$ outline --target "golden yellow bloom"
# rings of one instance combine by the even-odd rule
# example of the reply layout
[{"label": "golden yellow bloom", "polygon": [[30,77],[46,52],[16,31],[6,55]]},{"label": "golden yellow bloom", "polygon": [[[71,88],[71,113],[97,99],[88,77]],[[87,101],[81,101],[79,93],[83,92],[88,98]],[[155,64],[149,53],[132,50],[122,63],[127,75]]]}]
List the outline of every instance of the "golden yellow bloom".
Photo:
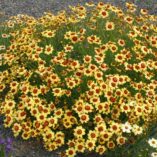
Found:
[{"label": "golden yellow bloom", "polygon": [[108,22],[110,21],[106,22],[106,23],[105,27],[107,31],[111,31],[115,29],[115,24],[112,22]]},{"label": "golden yellow bloom", "polygon": [[68,45],[68,44],[64,46],[65,52],[69,52],[73,51],[73,46],[72,45]]},{"label": "golden yellow bloom", "polygon": [[98,145],[96,148],[96,152],[100,154],[100,155],[104,154],[106,150],[107,150],[105,146],[101,145]]},{"label": "golden yellow bloom", "polygon": [[25,140],[29,139],[30,138],[30,134],[26,132],[23,132],[22,134],[22,138]]},{"label": "golden yellow bloom", "polygon": [[89,64],[90,62],[91,64],[92,58],[92,57],[88,55],[86,55],[86,57],[85,55],[83,59],[84,61],[84,62]]},{"label": "golden yellow bloom", "polygon": [[44,134],[43,135],[43,140],[46,142],[53,141],[53,140],[55,136],[54,132],[49,129],[46,129]]},{"label": "golden yellow bloom", "polygon": [[55,36],[55,31],[47,30],[45,31],[44,31],[41,33],[43,37],[51,38]]},{"label": "golden yellow bloom", "polygon": [[133,23],[134,19],[130,16],[125,16],[124,20],[128,23],[131,24]]},{"label": "golden yellow bloom", "polygon": [[52,54],[53,50],[54,50],[52,45],[46,45],[45,50],[46,51],[44,51],[47,55]]},{"label": "golden yellow bloom", "polygon": [[66,151],[66,155],[69,157],[74,157],[76,154],[76,152],[74,148],[68,148]]},{"label": "golden yellow bloom", "polygon": [[123,47],[124,45],[125,47],[125,41],[121,39],[119,39],[118,42],[119,45]]},{"label": "golden yellow bloom", "polygon": [[113,141],[109,141],[107,142],[107,146],[109,149],[113,149],[115,147],[115,143]]},{"label": "golden yellow bloom", "polygon": [[96,131],[92,131],[90,130],[88,134],[88,139],[96,141],[98,136],[98,133]]},{"label": "golden yellow bloom", "polygon": [[61,97],[64,93],[62,89],[60,88],[54,88],[52,89],[54,96],[59,97]]},{"label": "golden yellow bloom", "polygon": [[95,142],[96,141],[91,140],[87,140],[85,144],[85,147],[90,151],[94,150],[96,145]]},{"label": "golden yellow bloom", "polygon": [[109,15],[109,13],[105,10],[101,10],[99,14],[101,18],[107,18]]},{"label": "golden yellow bloom", "polygon": [[75,148],[75,149],[77,152],[81,152],[84,153],[85,149],[85,145],[84,147],[85,143],[84,142],[80,142],[75,144],[74,142]]},{"label": "golden yellow bloom", "polygon": [[116,141],[117,141],[117,144],[122,145],[126,143],[126,138],[121,136],[119,137],[118,137]]},{"label": "golden yellow bloom", "polygon": [[102,135],[101,134],[106,131],[106,124],[104,123],[101,123],[97,124],[97,125],[95,129],[98,133],[98,134]]},{"label": "golden yellow bloom", "polygon": [[14,136],[18,136],[19,134],[22,130],[22,128],[20,124],[16,123],[14,123],[12,129],[12,130],[14,134]]},{"label": "golden yellow bloom", "polygon": [[74,135],[77,137],[83,137],[81,136],[85,135],[85,129],[81,126],[77,126],[74,130]]},{"label": "golden yellow bloom", "polygon": [[147,15],[148,14],[148,10],[144,9],[141,9],[140,12],[142,15]]}]

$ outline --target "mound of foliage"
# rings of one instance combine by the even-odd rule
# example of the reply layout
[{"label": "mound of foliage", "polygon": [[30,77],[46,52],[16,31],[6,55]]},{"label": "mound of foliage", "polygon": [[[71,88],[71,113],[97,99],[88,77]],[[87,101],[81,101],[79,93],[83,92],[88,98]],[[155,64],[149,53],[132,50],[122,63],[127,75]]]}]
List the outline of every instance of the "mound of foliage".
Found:
[{"label": "mound of foliage", "polygon": [[11,128],[15,136],[21,135],[23,139],[28,139],[33,137],[42,138],[44,146],[47,150],[52,151],[64,146],[65,150],[66,156],[72,157],[79,153],[94,151],[100,154],[128,144],[131,138],[135,138],[140,135],[144,134],[149,125],[156,120],[157,104],[157,16],[148,14],[148,11],[144,9],[138,10],[136,5],[127,2],[125,11],[117,7],[100,2],[99,4],[86,3],[86,6],[79,6],[70,7],[69,12],[62,11],[55,15],[48,12],[41,17],[36,19],[27,15],[19,15],[11,18],[5,23],[5,27],[1,33],[3,45],[0,46],[1,57],[0,89],[1,98],[0,103],[0,114],[4,116],[4,126]]}]

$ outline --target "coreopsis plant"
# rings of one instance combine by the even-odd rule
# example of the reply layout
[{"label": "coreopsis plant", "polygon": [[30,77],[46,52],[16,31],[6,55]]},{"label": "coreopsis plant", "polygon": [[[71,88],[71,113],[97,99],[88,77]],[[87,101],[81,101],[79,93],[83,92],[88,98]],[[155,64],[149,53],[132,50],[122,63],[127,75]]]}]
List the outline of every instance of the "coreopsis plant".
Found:
[{"label": "coreopsis plant", "polygon": [[112,5],[99,2],[98,4],[86,3],[86,6],[71,6],[68,12],[62,11],[55,15],[48,13],[37,19],[26,15],[19,15],[11,18],[6,23],[9,31],[1,34],[3,41],[7,40],[11,43],[7,45],[3,44],[0,47],[2,59],[1,60],[0,86],[1,100],[1,108],[0,113],[5,116],[4,127],[11,127],[15,136],[22,136],[24,140],[34,137],[39,137],[43,139],[43,144],[47,150],[52,151],[64,146],[66,156],[72,157],[79,153],[94,151],[101,155],[108,151],[129,143],[130,139],[142,135],[151,123],[156,120],[157,104],[157,16],[153,15],[149,15],[148,11],[144,9],[139,10],[136,5],[130,3],[126,3],[126,11]]}]

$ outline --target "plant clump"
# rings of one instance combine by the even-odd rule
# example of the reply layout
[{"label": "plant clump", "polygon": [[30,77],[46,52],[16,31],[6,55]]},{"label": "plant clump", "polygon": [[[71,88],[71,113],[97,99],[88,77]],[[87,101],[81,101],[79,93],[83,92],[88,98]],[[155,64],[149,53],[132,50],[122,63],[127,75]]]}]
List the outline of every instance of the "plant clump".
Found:
[{"label": "plant clump", "polygon": [[11,127],[15,136],[22,136],[23,139],[28,139],[34,137],[41,137],[44,145],[47,150],[52,151],[64,146],[67,157],[72,157],[79,153],[84,153],[87,151],[95,151],[101,155],[108,151],[126,144],[128,144],[129,139],[143,134],[150,123],[156,120],[157,104],[157,16],[149,14],[147,10],[141,9],[138,14],[136,5],[132,3],[126,3],[126,11],[112,5],[99,2],[98,4],[86,3],[86,6],[71,6],[68,12],[62,11],[55,15],[48,12],[41,17],[36,19],[27,15],[19,15],[11,18],[6,24],[8,29],[2,33],[2,38],[7,45],[3,44],[0,48],[2,59],[1,58],[0,88],[1,100],[0,113],[5,116],[4,127]]}]

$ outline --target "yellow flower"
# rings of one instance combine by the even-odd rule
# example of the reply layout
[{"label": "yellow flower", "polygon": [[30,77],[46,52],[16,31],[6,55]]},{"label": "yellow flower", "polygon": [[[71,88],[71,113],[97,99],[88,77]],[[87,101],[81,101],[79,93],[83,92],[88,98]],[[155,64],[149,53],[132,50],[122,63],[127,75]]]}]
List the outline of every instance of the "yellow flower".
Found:
[{"label": "yellow flower", "polygon": [[121,39],[119,39],[118,42],[119,45],[123,47],[124,45],[125,47],[125,41]]},{"label": "yellow flower", "polygon": [[83,137],[81,136],[85,135],[85,129],[81,126],[77,126],[74,130],[74,136],[77,137]]},{"label": "yellow flower", "polygon": [[89,140],[93,140],[96,141],[98,136],[98,133],[95,131],[90,130],[88,134],[88,138]]},{"label": "yellow flower", "polygon": [[15,101],[11,100],[7,100],[5,106],[6,108],[11,109],[15,108]]},{"label": "yellow flower", "polygon": [[37,96],[41,93],[39,89],[36,87],[31,87],[31,93],[33,96]]},{"label": "yellow flower", "polygon": [[102,18],[107,18],[109,15],[109,13],[105,10],[102,9],[99,13],[99,16]]},{"label": "yellow flower", "polygon": [[76,143],[75,146],[75,150],[78,152],[84,153],[85,149],[84,145],[86,144],[83,142],[78,142],[80,143]]},{"label": "yellow flower", "polygon": [[147,15],[148,14],[148,10],[144,9],[141,9],[140,12],[142,15]]},{"label": "yellow flower", "polygon": [[102,137],[104,141],[110,141],[108,140],[112,137],[112,133],[106,130],[105,132],[102,132],[101,137]]},{"label": "yellow flower", "polygon": [[76,154],[76,152],[74,148],[68,148],[66,151],[66,153],[67,157],[74,157]]},{"label": "yellow flower", "polygon": [[86,55],[86,57],[85,55],[83,59],[84,61],[84,62],[88,64],[91,63],[92,59],[92,56]]},{"label": "yellow flower", "polygon": [[12,130],[14,134],[14,136],[18,136],[19,134],[22,130],[22,128],[20,124],[16,123],[14,123],[12,129]]},{"label": "yellow flower", "polygon": [[46,51],[44,51],[47,55],[52,54],[53,50],[54,50],[52,45],[46,45],[45,50]]},{"label": "yellow flower", "polygon": [[73,51],[73,46],[72,45],[68,45],[68,44],[64,46],[65,52],[69,52]]},{"label": "yellow flower", "polygon": [[41,33],[43,37],[51,38],[55,36],[55,31],[47,30],[46,30]]},{"label": "yellow flower", "polygon": [[62,89],[60,88],[54,88],[52,89],[54,96],[59,97],[61,97],[64,93]]},{"label": "yellow flower", "polygon": [[4,90],[5,86],[6,85],[2,84],[0,86],[0,92],[2,92]]},{"label": "yellow flower", "polygon": [[110,21],[106,22],[106,23],[105,27],[107,31],[111,31],[115,29],[115,24],[112,22],[108,22]]},{"label": "yellow flower", "polygon": [[26,132],[23,132],[22,134],[22,138],[25,140],[29,139],[30,138],[30,134]]},{"label": "yellow flower", "polygon": [[54,141],[52,140],[56,137],[55,136],[54,132],[50,129],[46,129],[43,135],[42,134],[44,142],[45,142]]},{"label": "yellow flower", "polygon": [[107,146],[109,149],[113,149],[115,147],[115,143],[113,141],[109,141],[107,142]]},{"label": "yellow flower", "polygon": [[54,116],[57,118],[61,118],[64,113],[63,109],[59,108],[58,110],[57,108],[54,112]]},{"label": "yellow flower", "polygon": [[104,154],[106,150],[107,150],[105,146],[101,145],[98,145],[96,148],[96,152],[100,154],[100,155]]},{"label": "yellow flower", "polygon": [[124,20],[128,23],[131,24],[133,23],[134,19],[130,16],[125,16]]},{"label": "yellow flower", "polygon": [[85,147],[90,151],[94,150],[96,145],[95,142],[96,141],[91,140],[87,140],[85,143]]},{"label": "yellow flower", "polygon": [[116,134],[120,133],[121,129],[120,130],[120,125],[117,123],[113,122],[110,126],[110,131]]},{"label": "yellow flower", "polygon": [[117,141],[117,144],[122,145],[126,143],[126,138],[121,136],[119,137],[118,137],[116,141]]},{"label": "yellow flower", "polygon": [[102,135],[101,134],[106,131],[106,124],[104,123],[101,123],[97,124],[97,125],[95,129],[98,133],[98,134]]}]

